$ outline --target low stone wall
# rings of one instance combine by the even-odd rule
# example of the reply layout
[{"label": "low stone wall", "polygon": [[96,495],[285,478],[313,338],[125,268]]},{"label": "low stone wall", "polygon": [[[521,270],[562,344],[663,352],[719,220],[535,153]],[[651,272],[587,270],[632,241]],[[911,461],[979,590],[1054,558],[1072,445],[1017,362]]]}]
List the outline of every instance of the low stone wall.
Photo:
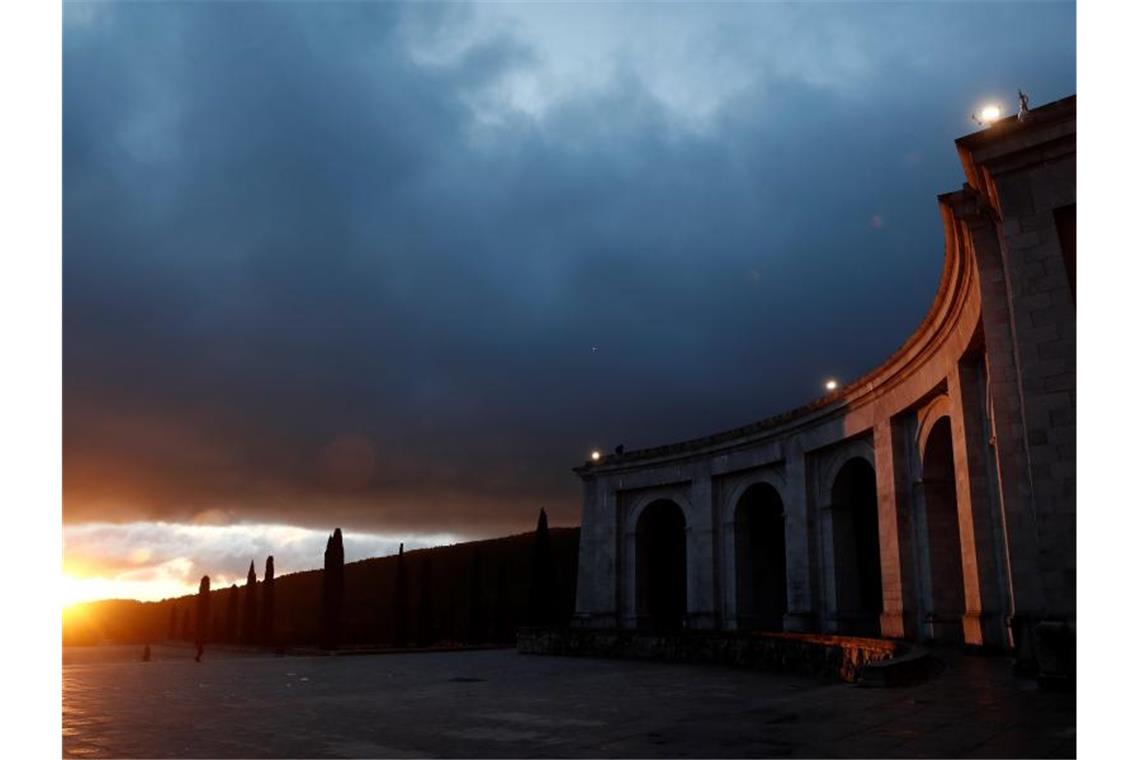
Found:
[{"label": "low stone wall", "polygon": [[733,633],[689,632],[667,635],[658,635],[622,630],[571,628],[520,628],[517,632],[517,648],[520,653],[721,664],[781,673],[795,673],[836,678],[846,682],[856,682],[865,665],[899,658],[909,651],[906,643],[879,639],[792,633]]},{"label": "low stone wall", "polygon": [[1076,679],[1077,647],[1075,622],[1060,620],[1044,620],[1032,625],[1032,649],[1029,654],[1034,658],[1037,669],[1037,676],[1039,684],[1046,688],[1075,689]]}]

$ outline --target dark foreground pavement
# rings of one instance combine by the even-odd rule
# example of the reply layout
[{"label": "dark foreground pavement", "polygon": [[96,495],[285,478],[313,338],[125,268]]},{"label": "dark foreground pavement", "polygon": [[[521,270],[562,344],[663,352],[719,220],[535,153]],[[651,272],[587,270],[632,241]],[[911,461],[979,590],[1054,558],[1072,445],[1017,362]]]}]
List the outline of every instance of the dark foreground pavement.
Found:
[{"label": "dark foreground pavement", "polygon": [[508,650],[339,657],[277,657],[211,652],[197,665],[190,649],[155,647],[152,663],[137,662],[141,647],[67,651],[63,668],[63,749],[67,757],[714,757],[1075,757],[1075,695],[1040,691],[1032,681],[1013,679],[1006,660],[947,655],[945,671],[929,682],[905,688],[872,689],[796,677],[700,666],[529,656]]}]

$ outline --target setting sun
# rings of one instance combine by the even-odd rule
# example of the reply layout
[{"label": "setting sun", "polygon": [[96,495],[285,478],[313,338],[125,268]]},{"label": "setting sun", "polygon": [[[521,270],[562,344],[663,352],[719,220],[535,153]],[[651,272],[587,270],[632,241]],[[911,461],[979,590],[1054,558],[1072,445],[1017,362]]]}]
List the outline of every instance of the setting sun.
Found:
[{"label": "setting sun", "polygon": [[61,577],[60,589],[62,607],[67,608],[82,603],[102,599],[122,597],[123,593],[116,582],[106,578],[94,577],[76,577],[65,571]]},{"label": "setting sun", "polygon": [[61,601],[62,605],[65,609],[83,601],[88,601],[84,596],[85,590],[81,581],[68,574],[65,572],[61,577],[60,589],[61,593]]},{"label": "setting sun", "polygon": [[65,608],[81,603],[107,599],[135,599],[147,601],[154,601],[165,598],[172,598],[194,593],[197,588],[175,577],[148,579],[135,579],[119,577],[112,578],[96,575],[82,575],[64,570],[61,576],[60,587],[61,604]]}]

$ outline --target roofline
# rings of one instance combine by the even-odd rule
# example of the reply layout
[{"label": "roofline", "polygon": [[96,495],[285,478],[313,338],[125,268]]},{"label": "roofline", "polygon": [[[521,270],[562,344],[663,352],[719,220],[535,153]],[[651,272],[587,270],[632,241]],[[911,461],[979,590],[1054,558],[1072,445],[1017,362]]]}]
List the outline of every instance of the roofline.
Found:
[{"label": "roofline", "polygon": [[[1064,137],[1075,132],[1076,96],[1072,95],[1031,110],[1029,120],[1022,122],[1015,115],[996,122],[987,129],[963,136],[955,140],[968,180],[961,190],[939,195],[938,200],[943,220],[946,244],[939,284],[931,305],[922,321],[901,346],[875,368],[837,390],[792,409],[746,425],[683,441],[604,456],[600,462],[588,461],[572,470],[584,479],[622,471],[655,460],[669,461],[749,444],[771,436],[778,431],[790,432],[851,408],[877,396],[874,391],[903,380],[919,355],[910,356],[917,350],[940,344],[948,330],[942,329],[949,309],[962,302],[967,278],[955,226],[953,208],[965,205],[976,207],[988,206],[987,183],[979,177],[977,153],[1000,155],[1025,147],[1021,144],[1038,132],[1047,138],[1055,132]],[[1068,120],[1075,121],[1072,130],[1055,128]]]},{"label": "roofline", "polygon": [[[780,429],[793,430],[843,410],[885,384],[879,380],[903,373],[909,363],[904,360],[920,343],[936,337],[932,333],[959,278],[953,275],[961,269],[956,266],[958,258],[956,252],[952,256],[948,245],[937,290],[925,317],[903,344],[878,366],[837,390],[787,411],[738,427],[678,442],[605,456],[601,462],[588,462],[572,469],[581,476],[623,469],[625,465],[640,463],[657,458],[696,453],[717,448],[726,443],[737,445],[745,438],[764,437]],[[943,207],[944,224],[952,225],[944,200],[940,195],[940,203]],[[947,227],[948,243],[953,232]]]}]

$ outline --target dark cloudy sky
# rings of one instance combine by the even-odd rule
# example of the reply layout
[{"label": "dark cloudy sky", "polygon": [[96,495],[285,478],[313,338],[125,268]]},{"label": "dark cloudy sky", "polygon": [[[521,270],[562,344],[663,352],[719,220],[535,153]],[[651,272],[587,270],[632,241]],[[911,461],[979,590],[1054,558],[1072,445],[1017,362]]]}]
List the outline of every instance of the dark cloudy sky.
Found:
[{"label": "dark cloudy sky", "polygon": [[241,531],[245,542],[221,563],[236,575],[273,529],[319,537],[337,524],[360,536],[407,536],[423,543],[528,530],[543,504],[556,524],[577,524],[580,486],[570,470],[593,448],[652,446],[749,422],[810,400],[828,375],[851,380],[891,354],[925,315],[941,271],[942,237],[935,196],[963,182],[952,139],[975,129],[968,115],[989,100],[1013,109],[1019,86],[1037,105],[1075,92],[1075,15],[1072,3],[462,5],[374,3],[68,4],[64,14],[64,515],[69,553],[113,553],[140,568],[175,560],[205,561],[153,549],[181,530]]}]

